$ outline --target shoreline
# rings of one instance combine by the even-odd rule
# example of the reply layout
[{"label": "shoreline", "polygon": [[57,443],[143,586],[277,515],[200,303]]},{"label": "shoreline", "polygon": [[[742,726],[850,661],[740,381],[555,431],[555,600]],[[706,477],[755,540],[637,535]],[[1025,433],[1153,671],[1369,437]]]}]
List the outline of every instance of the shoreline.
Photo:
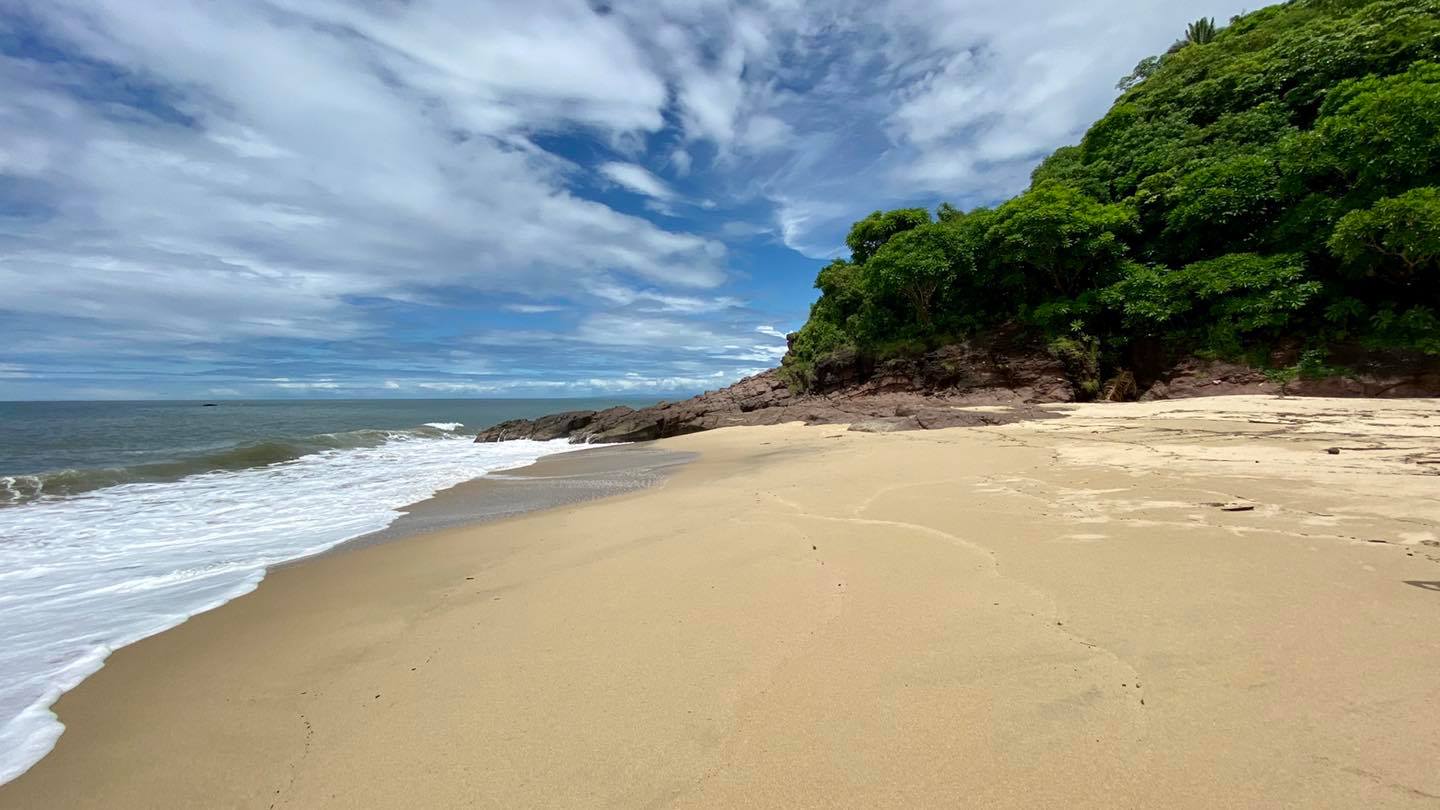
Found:
[{"label": "shoreline", "polygon": [[32,771],[0,789],[0,807],[285,806],[913,806],[955,802],[994,806],[1211,806],[1218,796],[1239,805],[1400,806],[1440,794],[1431,763],[1440,755],[1440,732],[1424,721],[1440,708],[1439,655],[1429,632],[1440,580],[1440,515],[1424,460],[1440,453],[1434,403],[1244,398],[1128,406],[1064,406],[1061,418],[1001,427],[877,435],[792,425],[722,429],[655,443],[661,449],[701,454],[658,487],[313,558],[272,572],[255,592],[124,650],[55,706],[72,729]]},{"label": "shoreline", "polygon": [[322,553],[331,554],[447,529],[454,529],[637,491],[662,483],[673,470],[693,460],[696,454],[661,450],[644,443],[591,446],[548,455],[524,466],[496,471],[455,485],[402,509],[402,515],[385,528],[346,541]]},{"label": "shoreline", "polygon": [[[148,629],[138,630],[116,643],[101,648],[69,665],[60,681],[47,684],[47,691],[15,717],[15,750],[45,758],[65,731],[63,722],[55,724],[55,707],[65,696],[102,670],[115,654],[246,596],[277,571],[365,546],[397,540],[442,528],[469,525],[640,489],[661,482],[670,468],[689,460],[685,455],[651,450],[638,445],[600,445],[554,452],[518,466],[500,468],[434,492],[420,500],[394,508],[396,516],[386,525],[309,552],[255,567],[254,573],[206,603],[191,606]],[[24,772],[0,779],[0,787],[22,775],[36,763],[32,761]]]}]

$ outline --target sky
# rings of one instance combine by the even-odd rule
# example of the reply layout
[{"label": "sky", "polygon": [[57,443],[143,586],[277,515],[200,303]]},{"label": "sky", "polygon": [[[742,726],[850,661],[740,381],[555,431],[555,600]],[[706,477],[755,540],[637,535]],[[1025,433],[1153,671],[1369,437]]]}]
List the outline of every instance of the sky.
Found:
[{"label": "sky", "polygon": [[814,273],[839,254],[850,223],[878,208],[991,205],[1020,191],[1045,153],[1076,140],[1115,98],[1114,83],[1145,56],[1163,51],[1199,15],[1224,20],[1243,9],[1236,0],[755,0],[504,0],[0,0],[0,400],[324,397],[670,396],[717,388],[776,364],[815,297]]}]

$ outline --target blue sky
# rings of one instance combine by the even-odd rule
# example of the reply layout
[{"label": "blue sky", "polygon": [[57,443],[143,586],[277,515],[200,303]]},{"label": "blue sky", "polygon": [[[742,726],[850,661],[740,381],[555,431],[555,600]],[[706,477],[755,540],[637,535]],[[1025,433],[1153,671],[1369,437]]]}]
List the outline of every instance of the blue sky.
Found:
[{"label": "blue sky", "polygon": [[1238,13],[1239,2],[996,0],[665,2],[413,0],[4,0],[0,19],[0,399],[670,395],[718,387],[778,362],[786,333],[804,322],[816,269],[841,250],[847,225],[877,207],[991,204],[1024,188],[1029,171],[1048,150],[1074,141],[1114,98],[1113,83],[1143,57],[1163,50],[1193,17]]}]

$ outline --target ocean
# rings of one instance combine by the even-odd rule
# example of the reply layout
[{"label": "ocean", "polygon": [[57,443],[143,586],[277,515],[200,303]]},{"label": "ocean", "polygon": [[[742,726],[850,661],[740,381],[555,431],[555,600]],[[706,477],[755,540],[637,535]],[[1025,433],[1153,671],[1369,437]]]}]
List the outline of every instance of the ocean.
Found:
[{"label": "ocean", "polygon": [[544,455],[576,449],[564,441],[474,444],[473,431],[500,421],[560,411],[653,402],[609,399],[146,402],[0,402],[0,784],[16,777],[50,750],[64,729],[49,708],[61,694],[101,667],[110,651],[166,629],[254,589],[270,566],[318,553],[352,538],[382,529],[400,516],[399,508],[491,471],[523,466]]}]

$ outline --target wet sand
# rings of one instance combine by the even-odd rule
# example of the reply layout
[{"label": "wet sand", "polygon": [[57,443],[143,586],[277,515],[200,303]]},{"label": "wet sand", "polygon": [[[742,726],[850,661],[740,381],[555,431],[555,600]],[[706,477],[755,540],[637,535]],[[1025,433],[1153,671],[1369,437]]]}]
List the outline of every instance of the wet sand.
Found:
[{"label": "wet sand", "polygon": [[797,425],[726,429],[655,443],[661,449],[700,454],[659,487],[323,556],[274,572],[255,593],[124,650],[56,707],[68,730],[51,756],[0,792],[0,807],[1413,807],[1440,804],[1440,453],[1440,402],[1230,398],[1133,405],[1064,406],[1064,418],[992,428],[873,435]]},{"label": "wet sand", "polygon": [[359,537],[333,549],[329,553],[345,553],[357,547],[539,511],[632,492],[658,484],[680,466],[698,457],[696,453],[661,449],[644,443],[592,447],[545,457],[526,467],[490,474],[446,489],[426,500],[406,508],[405,514],[385,529]]}]

